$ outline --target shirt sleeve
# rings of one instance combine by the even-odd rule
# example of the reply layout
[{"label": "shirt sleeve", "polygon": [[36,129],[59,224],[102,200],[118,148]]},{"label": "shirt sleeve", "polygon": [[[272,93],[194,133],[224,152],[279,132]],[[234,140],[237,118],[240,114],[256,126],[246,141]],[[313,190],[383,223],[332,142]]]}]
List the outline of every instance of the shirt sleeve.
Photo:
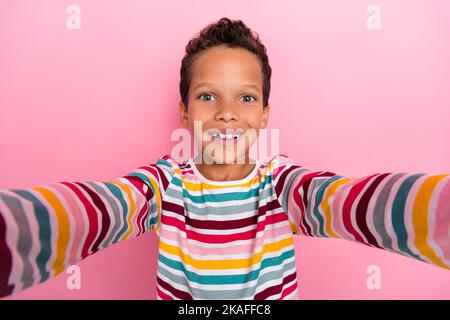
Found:
[{"label": "shirt sleeve", "polygon": [[273,175],[276,193],[283,210],[288,214],[291,227],[294,234],[310,236],[341,238],[405,255],[450,270],[450,174],[411,173],[377,173],[358,178],[349,178],[327,171],[314,171],[296,164],[286,156],[280,155],[272,160]]},{"label": "shirt sleeve", "polygon": [[61,182],[21,189],[8,189],[0,190],[0,297],[21,291],[33,285],[44,281],[62,272],[69,266],[117,242],[136,237],[150,230],[158,232],[161,195],[160,185],[165,179],[161,169],[154,164],[140,167],[124,176],[103,182]]}]

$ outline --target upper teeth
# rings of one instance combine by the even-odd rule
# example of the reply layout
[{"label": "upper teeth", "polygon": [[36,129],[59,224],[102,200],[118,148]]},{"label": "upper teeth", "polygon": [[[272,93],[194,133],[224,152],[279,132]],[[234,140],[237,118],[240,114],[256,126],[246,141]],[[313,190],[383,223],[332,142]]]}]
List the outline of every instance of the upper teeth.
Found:
[{"label": "upper teeth", "polygon": [[242,135],[240,134],[228,134],[216,133],[212,133],[211,136],[214,137],[218,137],[222,139],[232,139],[237,138]]}]

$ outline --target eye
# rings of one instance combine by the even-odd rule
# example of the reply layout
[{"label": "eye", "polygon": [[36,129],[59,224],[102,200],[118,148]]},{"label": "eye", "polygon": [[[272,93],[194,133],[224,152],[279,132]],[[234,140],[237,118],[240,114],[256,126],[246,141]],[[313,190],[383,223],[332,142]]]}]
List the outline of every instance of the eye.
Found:
[{"label": "eye", "polygon": [[[200,94],[197,98],[198,99],[204,96],[208,97],[212,97],[214,96],[208,93],[204,93]],[[210,101],[212,100],[207,100],[201,99],[199,100],[206,101]]]},{"label": "eye", "polygon": [[243,102],[253,102],[257,100],[254,96],[248,95],[246,95],[242,97],[246,98],[244,97],[249,97],[254,99],[254,101],[250,101],[252,100],[249,101],[249,100]]}]

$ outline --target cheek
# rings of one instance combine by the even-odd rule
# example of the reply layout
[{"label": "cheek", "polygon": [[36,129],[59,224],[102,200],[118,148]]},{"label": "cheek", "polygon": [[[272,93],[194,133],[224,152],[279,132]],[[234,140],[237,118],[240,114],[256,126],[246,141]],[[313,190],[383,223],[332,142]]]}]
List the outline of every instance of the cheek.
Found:
[{"label": "cheek", "polygon": [[211,116],[210,112],[201,108],[193,107],[189,113],[189,117],[191,120],[191,122],[196,121],[204,121],[208,120]]},{"label": "cheek", "polygon": [[253,128],[255,128],[255,129],[260,127],[261,115],[260,113],[255,113],[251,114],[250,116],[250,114],[246,116],[246,120],[249,125]]}]

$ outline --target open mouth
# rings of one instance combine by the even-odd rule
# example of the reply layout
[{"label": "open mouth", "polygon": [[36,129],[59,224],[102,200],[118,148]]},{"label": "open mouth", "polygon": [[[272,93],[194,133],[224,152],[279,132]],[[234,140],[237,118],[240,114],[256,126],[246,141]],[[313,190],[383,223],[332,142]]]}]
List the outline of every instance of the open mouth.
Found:
[{"label": "open mouth", "polygon": [[242,130],[237,130],[231,133],[223,133],[218,130],[214,129],[206,131],[208,132],[206,133],[211,137],[211,141],[215,142],[216,141],[226,144],[233,144],[235,143],[244,136],[244,131]]},{"label": "open mouth", "polygon": [[220,133],[218,134],[210,134],[211,137],[215,139],[230,140],[236,140],[244,134],[224,134]]}]

